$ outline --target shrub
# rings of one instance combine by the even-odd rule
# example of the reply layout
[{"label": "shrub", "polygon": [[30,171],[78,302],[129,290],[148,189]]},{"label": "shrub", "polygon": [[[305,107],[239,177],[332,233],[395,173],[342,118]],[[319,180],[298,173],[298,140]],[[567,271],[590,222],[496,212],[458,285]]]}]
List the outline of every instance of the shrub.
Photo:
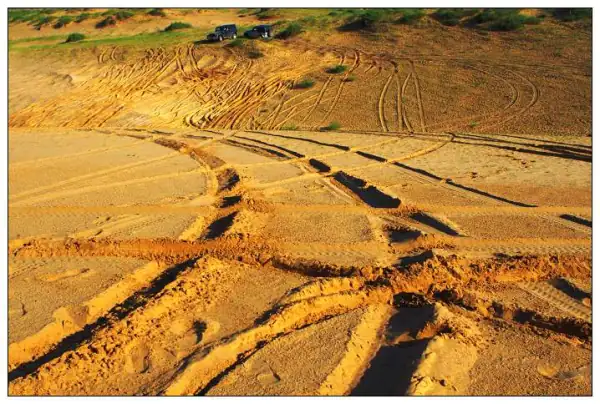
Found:
[{"label": "shrub", "polygon": [[95,27],[99,29],[106,28],[104,27],[112,26],[116,25],[116,19],[112,16],[107,16],[102,20],[97,23]]},{"label": "shrub", "polygon": [[470,9],[448,8],[439,9],[431,15],[443,25],[452,26],[458,25],[463,17],[471,16],[478,12],[476,9]]},{"label": "shrub", "polygon": [[118,10],[114,15],[115,18],[120,21],[128,19],[134,16],[134,13],[129,11],[123,10]]},{"label": "shrub", "polygon": [[337,74],[345,72],[347,69],[347,67],[343,65],[337,65],[327,69],[326,72],[332,74]]},{"label": "shrub", "polygon": [[592,17],[592,8],[557,8],[552,11],[553,16],[557,19],[563,21],[574,21]]},{"label": "shrub", "polygon": [[328,131],[331,131],[338,130],[341,128],[341,124],[339,122],[335,121],[333,121],[327,126],[321,129]]},{"label": "shrub", "polygon": [[165,17],[166,15],[164,11],[160,8],[153,8],[155,9],[151,9],[147,14],[151,16],[160,17]]},{"label": "shrub", "polygon": [[55,19],[56,19],[56,17],[44,15],[44,16],[39,17],[35,23],[34,22],[34,27],[39,30],[41,29],[41,27],[48,24]]},{"label": "shrub", "polygon": [[284,39],[288,39],[292,37],[296,36],[303,32],[302,25],[296,22],[293,22],[288,24],[286,28],[277,35],[277,38]]},{"label": "shrub", "polygon": [[278,13],[275,10],[266,8],[268,9],[262,9],[258,12],[255,14],[259,20],[266,20],[273,19],[277,17],[278,17]]},{"label": "shrub", "polygon": [[511,31],[516,30],[523,27],[525,20],[526,22],[527,17],[519,14],[518,13],[508,13],[501,15],[496,19],[489,25],[489,29],[493,31]]},{"label": "shrub", "polygon": [[354,75],[348,75],[350,76],[346,77],[344,81],[348,82],[352,82],[356,80],[356,76]]},{"label": "shrub", "polygon": [[79,33],[71,33],[67,38],[65,42],[67,43],[72,42],[77,42],[82,40],[86,38],[85,37],[83,34]]},{"label": "shrub", "polygon": [[85,20],[89,19],[92,16],[88,13],[80,13],[75,20],[76,23],[80,23],[84,21]]},{"label": "shrub", "polygon": [[307,78],[295,84],[293,88],[298,89],[303,89],[310,88],[314,86],[315,82],[313,79]]},{"label": "shrub", "polygon": [[281,128],[283,130],[297,130],[298,128],[298,126],[294,124],[288,124],[290,125],[286,125]]},{"label": "shrub", "polygon": [[72,22],[73,22],[73,18],[69,16],[61,16],[54,25],[53,27],[56,29],[61,28],[67,25]]},{"label": "shrub", "polygon": [[416,22],[422,18],[425,14],[423,10],[421,9],[401,9],[401,14],[402,14],[400,18],[396,20],[396,23],[403,24],[412,24]]},{"label": "shrub", "polygon": [[166,32],[168,32],[176,30],[185,29],[191,28],[192,26],[191,24],[182,22],[174,22],[172,23],[163,30]]}]

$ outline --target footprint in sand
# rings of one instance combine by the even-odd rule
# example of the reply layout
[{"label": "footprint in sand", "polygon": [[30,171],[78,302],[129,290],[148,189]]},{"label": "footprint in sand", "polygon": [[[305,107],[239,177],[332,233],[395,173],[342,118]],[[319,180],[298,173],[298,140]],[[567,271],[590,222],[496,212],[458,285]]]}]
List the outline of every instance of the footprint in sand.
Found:
[{"label": "footprint in sand", "polygon": [[126,372],[132,374],[139,373],[143,373],[147,371],[150,367],[150,351],[147,345],[143,343],[133,345],[130,349],[126,360],[125,367]]},{"label": "footprint in sand", "polygon": [[9,297],[8,305],[8,309],[9,317],[21,317],[27,314],[27,312],[23,303],[22,302],[15,299],[10,299]]},{"label": "footprint in sand", "polygon": [[171,326],[170,332],[179,337],[176,343],[176,345],[178,352],[178,356],[182,356],[192,348],[201,342],[204,342],[212,338],[218,331],[220,327],[219,323],[215,321],[204,321],[185,319],[176,320]]}]

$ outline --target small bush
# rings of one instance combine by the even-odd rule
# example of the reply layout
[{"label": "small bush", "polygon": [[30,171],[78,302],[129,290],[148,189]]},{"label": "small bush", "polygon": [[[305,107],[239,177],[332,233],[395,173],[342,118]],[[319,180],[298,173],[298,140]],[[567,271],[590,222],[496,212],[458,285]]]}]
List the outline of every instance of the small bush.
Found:
[{"label": "small bush", "polygon": [[114,14],[114,18],[115,16],[117,20],[122,21],[130,18],[134,16],[134,13],[129,11],[123,10],[119,10]]},{"label": "small bush", "polygon": [[339,122],[335,121],[333,121],[327,126],[321,129],[328,131],[333,131],[338,130],[341,128],[341,124]]},{"label": "small bush", "polygon": [[297,130],[298,128],[298,126],[294,124],[290,124],[282,127],[281,130]]},{"label": "small bush", "polygon": [[401,13],[402,14],[400,18],[396,20],[396,23],[401,24],[412,24],[420,20],[425,14],[423,10],[421,9],[403,9],[402,8]]},{"label": "small bush", "polygon": [[352,82],[356,80],[356,76],[354,75],[348,75],[350,76],[346,77],[344,81],[347,82]]},{"label": "small bush", "polygon": [[147,14],[151,16],[160,17],[165,17],[166,15],[164,11],[160,8],[153,8],[155,9],[151,9]]},{"label": "small bush", "polygon": [[552,14],[556,19],[567,22],[580,20],[586,18],[592,18],[592,8],[557,8],[552,11]]},{"label": "small bush", "polygon": [[296,36],[303,32],[302,25],[296,22],[293,22],[288,24],[286,28],[277,35],[277,38],[284,39],[288,39],[292,37]]},{"label": "small bush", "polygon": [[516,30],[522,28],[524,24],[528,17],[515,13],[508,13],[500,16],[489,25],[489,29],[493,31],[511,31]]},{"label": "small bush", "polygon": [[444,25],[450,26],[454,26],[458,25],[463,17],[471,16],[477,13],[477,9],[470,9],[448,8],[439,9],[434,13],[432,15],[434,18]]},{"label": "small bush", "polygon": [[313,79],[307,78],[295,84],[293,88],[298,89],[305,89],[310,88],[314,86],[315,82]]},{"label": "small bush", "polygon": [[347,66],[341,65],[337,65],[327,69],[326,72],[332,74],[337,74],[345,72],[347,70]]},{"label": "small bush", "polygon": [[56,19],[57,18],[53,16],[49,16],[45,15],[38,18],[36,22],[34,23],[34,27],[38,30],[40,30],[42,26],[50,24],[52,21]]},{"label": "small bush", "polygon": [[53,27],[56,29],[61,28],[67,25],[72,22],[73,22],[73,18],[69,16],[61,16],[54,25]]},{"label": "small bush", "polygon": [[116,19],[112,16],[107,16],[102,20],[97,23],[95,27],[99,29],[106,28],[104,27],[112,26],[116,25]]},{"label": "small bush", "polygon": [[86,38],[85,37],[83,34],[79,33],[71,33],[67,38],[65,42],[68,43],[73,42],[77,42],[82,40]]},{"label": "small bush", "polygon": [[268,20],[276,18],[279,16],[277,12],[275,10],[271,9],[262,9],[254,15],[260,20]]},{"label": "small bush", "polygon": [[182,22],[174,22],[172,23],[163,30],[166,32],[168,32],[176,30],[185,29],[191,28],[192,26],[191,24]]},{"label": "small bush", "polygon": [[90,13],[80,13],[75,20],[76,23],[80,23],[90,18],[91,17]]}]

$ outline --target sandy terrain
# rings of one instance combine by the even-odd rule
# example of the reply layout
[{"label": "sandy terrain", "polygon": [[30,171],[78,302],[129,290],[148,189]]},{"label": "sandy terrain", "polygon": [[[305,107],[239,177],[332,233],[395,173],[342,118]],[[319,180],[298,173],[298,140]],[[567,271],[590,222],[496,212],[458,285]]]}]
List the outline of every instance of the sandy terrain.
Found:
[{"label": "sandy terrain", "polygon": [[[325,45],[317,43],[313,32],[300,39],[259,42],[265,57],[251,60],[237,47],[189,43],[149,48],[106,45],[55,52],[12,50],[9,73],[9,395],[591,395],[592,310],[591,277],[591,102],[589,37],[574,35],[582,50],[557,63],[546,60],[545,49],[534,49],[529,59],[506,47],[510,42],[526,48],[516,32],[470,41],[472,49],[489,50],[490,58],[467,52],[464,31],[433,25],[430,29],[399,26],[389,45],[348,34],[333,35]],[[242,17],[215,10],[150,21],[136,20],[118,25],[113,34],[151,30],[176,18],[207,26]],[[31,27],[16,23],[8,32],[11,39],[27,38]],[[329,75],[324,68],[340,62],[349,66],[345,74]],[[292,85],[307,75],[315,79],[315,87],[299,90]],[[318,130],[333,120],[344,124],[339,131]],[[557,25],[554,41],[566,41],[565,27]],[[418,46],[435,37],[428,53]],[[455,43],[452,54],[439,51],[448,43]],[[411,46],[401,34],[415,36]]]}]

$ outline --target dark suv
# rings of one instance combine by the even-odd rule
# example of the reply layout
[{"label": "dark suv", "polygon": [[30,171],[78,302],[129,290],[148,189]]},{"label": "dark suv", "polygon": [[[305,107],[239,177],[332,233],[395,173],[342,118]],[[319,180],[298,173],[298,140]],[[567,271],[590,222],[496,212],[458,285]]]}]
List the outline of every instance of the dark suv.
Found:
[{"label": "dark suv", "polygon": [[270,25],[259,25],[252,28],[252,29],[245,32],[244,35],[247,38],[253,39],[258,37],[267,38],[272,36],[272,29]]},{"label": "dark suv", "polygon": [[229,25],[224,25],[216,27],[215,31],[207,35],[207,39],[210,41],[222,41],[227,38],[233,39],[237,38],[237,28],[235,24],[227,24]]}]

